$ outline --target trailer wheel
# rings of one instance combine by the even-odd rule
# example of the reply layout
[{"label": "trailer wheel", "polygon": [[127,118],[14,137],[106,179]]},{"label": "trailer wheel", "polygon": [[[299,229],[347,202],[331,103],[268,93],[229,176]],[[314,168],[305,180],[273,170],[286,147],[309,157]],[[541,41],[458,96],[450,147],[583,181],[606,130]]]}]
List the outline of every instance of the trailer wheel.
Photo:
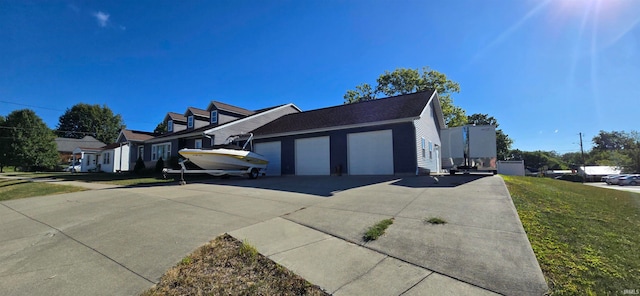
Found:
[{"label": "trailer wheel", "polygon": [[259,175],[259,170],[257,168],[253,168],[249,174],[249,178],[252,179],[256,179]]}]

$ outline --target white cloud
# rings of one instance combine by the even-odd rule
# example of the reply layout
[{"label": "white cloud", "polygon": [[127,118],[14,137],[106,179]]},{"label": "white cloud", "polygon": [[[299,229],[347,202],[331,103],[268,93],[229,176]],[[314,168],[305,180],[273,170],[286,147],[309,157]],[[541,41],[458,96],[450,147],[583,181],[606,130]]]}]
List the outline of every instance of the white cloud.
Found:
[{"label": "white cloud", "polygon": [[106,13],[99,11],[98,12],[93,14],[97,21],[101,28],[102,27],[106,27],[109,21],[109,19],[110,15]]},{"label": "white cloud", "polygon": [[558,133],[559,131],[557,128],[554,132],[554,133]]}]

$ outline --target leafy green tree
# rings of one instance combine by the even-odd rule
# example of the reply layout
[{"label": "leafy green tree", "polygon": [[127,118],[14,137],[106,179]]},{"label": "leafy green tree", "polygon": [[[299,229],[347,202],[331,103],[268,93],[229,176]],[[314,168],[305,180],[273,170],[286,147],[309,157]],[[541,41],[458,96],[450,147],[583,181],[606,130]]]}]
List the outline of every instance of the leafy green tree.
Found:
[{"label": "leafy green tree", "polygon": [[157,134],[163,134],[167,132],[168,131],[167,126],[167,122],[163,121],[156,126],[153,132]]},{"label": "leafy green tree", "polygon": [[592,140],[594,146],[594,150],[602,151],[609,150],[622,150],[626,148],[632,148],[634,141],[632,135],[623,131],[618,131],[606,132],[601,130]]},{"label": "leafy green tree", "polygon": [[561,160],[570,167],[575,168],[576,168],[582,165],[582,154],[579,152],[570,152],[566,153],[561,156]]},{"label": "leafy green tree", "polygon": [[562,160],[558,154],[553,151],[527,151],[514,150],[510,151],[510,159],[515,160],[524,160],[525,166],[530,169],[544,171],[548,169],[557,170],[566,169],[568,168]]},{"label": "leafy green tree", "polygon": [[466,124],[467,118],[464,110],[453,104],[452,94],[460,92],[460,87],[458,83],[451,80],[444,74],[426,67],[421,70],[415,69],[398,68],[392,72],[387,71],[378,77],[375,89],[366,83],[356,86],[356,90],[348,90],[344,96],[345,104],[376,99],[378,94],[383,94],[387,96],[392,96],[413,93],[433,89],[437,91],[439,96],[445,122],[449,127],[460,126]]},{"label": "leafy green tree", "polygon": [[623,169],[624,172],[633,173],[640,172],[640,134],[636,131],[632,131],[628,133],[623,131],[615,131],[607,132],[601,130],[592,140],[594,147],[589,153],[587,163],[591,164],[615,166]]},{"label": "leafy green tree", "polygon": [[57,165],[59,158],[55,142],[55,135],[37,115],[33,110],[26,109],[11,112],[4,121],[2,138],[6,141],[3,149],[6,154],[6,165],[19,166],[28,170],[39,169],[52,169]]},{"label": "leafy green tree", "polygon": [[124,128],[124,122],[119,114],[115,115],[110,108],[105,105],[102,106],[79,103],[68,109],[59,119],[59,123],[57,127],[57,134],[62,137],[73,138],[82,138],[86,135],[90,135],[107,144],[114,143],[121,129]]}]

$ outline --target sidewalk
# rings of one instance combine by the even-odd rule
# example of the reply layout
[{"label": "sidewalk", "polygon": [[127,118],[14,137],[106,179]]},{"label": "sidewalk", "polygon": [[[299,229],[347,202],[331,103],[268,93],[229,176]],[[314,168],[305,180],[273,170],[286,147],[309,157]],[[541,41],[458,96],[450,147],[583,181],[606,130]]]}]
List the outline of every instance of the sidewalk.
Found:
[{"label": "sidewalk", "polygon": [[231,235],[256,247],[260,253],[291,270],[309,281],[322,287],[329,293],[336,295],[422,295],[428,294],[439,295],[500,295],[492,292],[406,262],[390,256],[343,240],[279,217],[230,232]]},{"label": "sidewalk", "polygon": [[33,182],[42,182],[55,184],[62,185],[66,185],[71,186],[80,187],[91,190],[119,188],[123,186],[112,184],[108,184],[88,182],[76,181],[66,181],[50,178],[33,178],[14,176],[8,176],[0,173],[0,179],[8,179],[23,180],[27,180]]},{"label": "sidewalk", "polygon": [[[430,178],[413,177],[363,186],[336,193],[329,199],[268,221],[230,232],[232,236],[254,245],[261,253],[330,292],[338,294],[419,295],[427,294],[442,295],[489,295],[493,294],[516,295],[543,295],[548,289],[542,273],[503,180],[498,176],[479,178],[471,176],[442,177],[437,181]],[[394,222],[377,241],[364,242],[361,237],[367,229],[379,221],[393,217]],[[445,225],[433,225],[424,221],[435,216],[446,221]]]}]

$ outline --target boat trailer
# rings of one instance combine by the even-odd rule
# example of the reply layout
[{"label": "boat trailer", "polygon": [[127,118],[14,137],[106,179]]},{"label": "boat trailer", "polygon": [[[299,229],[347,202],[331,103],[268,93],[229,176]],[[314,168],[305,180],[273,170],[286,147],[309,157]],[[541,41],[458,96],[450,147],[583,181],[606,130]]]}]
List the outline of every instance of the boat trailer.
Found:
[{"label": "boat trailer", "polygon": [[207,174],[215,176],[247,176],[251,179],[256,179],[260,174],[265,175],[264,169],[262,169],[251,167],[245,170],[215,170],[193,169],[187,169],[184,164],[188,159],[184,160],[180,160],[179,163],[182,169],[171,169],[165,168],[162,170],[163,176],[166,180],[168,174],[181,174],[179,184],[185,186],[186,182],[184,178],[184,174]]}]

